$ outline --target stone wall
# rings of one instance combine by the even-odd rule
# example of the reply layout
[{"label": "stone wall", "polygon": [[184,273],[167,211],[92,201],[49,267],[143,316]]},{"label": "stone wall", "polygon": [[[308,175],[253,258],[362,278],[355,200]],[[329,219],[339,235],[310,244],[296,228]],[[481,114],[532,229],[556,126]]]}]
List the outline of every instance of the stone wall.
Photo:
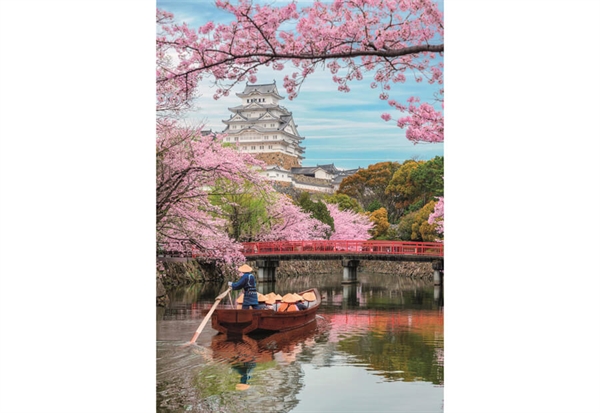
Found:
[{"label": "stone wall", "polygon": [[294,175],[293,179],[297,182],[299,183],[303,183],[311,185],[316,185],[328,187],[332,188],[331,181],[329,180],[302,175],[296,174],[298,175]]},{"label": "stone wall", "polygon": [[271,152],[269,153],[262,153],[252,154],[255,158],[260,160],[264,162],[268,165],[278,165],[283,168],[289,170],[293,167],[300,167],[298,158],[293,156],[278,152]]},{"label": "stone wall", "polygon": [[[157,306],[164,306],[168,304],[168,299],[167,292],[176,287],[197,282],[214,281],[223,280],[225,275],[221,271],[212,264],[203,264],[195,260],[187,260],[183,259],[179,261],[158,261],[156,271],[156,300]],[[232,273],[226,275],[231,278],[235,275],[233,270]]]},{"label": "stone wall", "polygon": [[[361,260],[358,269],[359,272],[370,272],[388,274],[398,274],[409,278],[428,279],[433,276],[432,263],[408,262],[381,261]],[[280,261],[279,267],[276,270],[276,278],[293,277],[308,274],[319,274],[341,272],[343,267],[339,261],[320,260],[310,261],[299,260],[297,261]],[[248,263],[254,268],[256,268],[256,263],[251,261]]]},{"label": "stone wall", "polygon": [[[156,275],[157,291],[157,306],[164,306],[168,304],[167,291],[178,286],[197,282],[214,281],[226,279],[235,279],[237,273],[234,271],[225,275],[213,266],[200,264],[196,261],[191,260],[186,262],[159,262]],[[380,261],[361,260],[358,268],[358,272],[368,272],[388,274],[397,274],[407,278],[426,280],[433,279],[432,263]],[[296,261],[281,261],[276,271],[276,279],[291,277],[296,277],[308,274],[329,274],[344,271],[340,261],[334,260],[321,260],[309,261],[300,260]],[[247,261],[255,270],[253,274],[257,274],[257,266],[255,261]]]}]

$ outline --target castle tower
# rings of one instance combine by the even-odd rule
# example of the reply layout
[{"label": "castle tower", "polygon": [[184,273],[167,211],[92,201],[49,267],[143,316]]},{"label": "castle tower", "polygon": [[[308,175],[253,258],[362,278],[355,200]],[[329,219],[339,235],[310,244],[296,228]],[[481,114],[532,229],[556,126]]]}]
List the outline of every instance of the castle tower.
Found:
[{"label": "castle tower", "polygon": [[275,165],[288,170],[292,168],[301,166],[305,149],[299,142],[305,139],[299,135],[291,112],[278,104],[284,98],[278,93],[275,81],[270,84],[247,84],[243,92],[235,94],[241,99],[241,105],[228,109],[232,113],[229,119],[222,121],[227,125],[223,131],[229,135],[224,142],[238,143],[239,149],[244,152],[249,153],[269,165]]}]

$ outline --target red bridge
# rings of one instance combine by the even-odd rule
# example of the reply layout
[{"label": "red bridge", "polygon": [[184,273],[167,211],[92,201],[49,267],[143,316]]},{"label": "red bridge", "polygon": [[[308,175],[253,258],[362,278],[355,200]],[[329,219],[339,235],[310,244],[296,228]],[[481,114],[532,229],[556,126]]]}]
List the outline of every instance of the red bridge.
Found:
[{"label": "red bridge", "polygon": [[312,241],[244,242],[242,252],[247,258],[255,261],[258,268],[258,276],[260,281],[275,281],[275,272],[280,260],[340,260],[343,268],[343,283],[357,282],[357,270],[360,260],[427,261],[432,263],[432,268],[434,272],[434,285],[439,285],[441,281],[441,272],[443,268],[444,244],[435,242],[372,241],[348,240],[343,241],[318,240]]},{"label": "red bridge", "polygon": [[[410,261],[431,262],[434,275],[434,285],[441,283],[441,271],[443,271],[444,244],[440,242],[371,241],[362,240],[316,240],[310,241],[242,242],[242,253],[249,259],[255,261],[258,272],[258,281],[275,281],[275,272],[281,260],[340,260],[343,268],[343,282],[357,282],[357,269],[361,260]],[[202,254],[194,247],[189,246],[184,252],[171,253],[166,251],[159,251],[159,260],[185,260],[191,258],[201,258]]]},{"label": "red bridge", "polygon": [[309,259],[327,259],[348,258],[384,260],[433,261],[443,259],[444,251],[444,244],[440,242],[415,242],[393,241],[372,241],[350,240],[333,241],[329,240],[315,240],[313,241],[288,241],[266,242],[252,242],[242,243],[243,247],[242,253],[248,258],[257,259],[267,259],[276,256],[280,259],[302,259],[302,255]]}]

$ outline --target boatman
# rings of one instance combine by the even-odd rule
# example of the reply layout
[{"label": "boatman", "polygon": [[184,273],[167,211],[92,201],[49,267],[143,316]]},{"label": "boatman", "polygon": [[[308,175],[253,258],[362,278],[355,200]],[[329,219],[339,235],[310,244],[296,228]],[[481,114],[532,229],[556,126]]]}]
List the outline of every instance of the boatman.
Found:
[{"label": "boatman", "polygon": [[255,277],[252,273],[252,269],[249,265],[245,264],[238,268],[238,277],[240,277],[238,281],[234,283],[228,281],[228,285],[234,290],[239,290],[243,288],[244,292],[244,298],[242,304],[242,309],[259,309],[258,297],[257,293]]}]

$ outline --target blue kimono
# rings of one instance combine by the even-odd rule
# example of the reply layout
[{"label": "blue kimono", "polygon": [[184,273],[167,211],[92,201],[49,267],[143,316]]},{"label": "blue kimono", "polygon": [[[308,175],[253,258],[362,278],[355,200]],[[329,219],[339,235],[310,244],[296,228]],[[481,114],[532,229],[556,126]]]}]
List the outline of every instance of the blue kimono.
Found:
[{"label": "blue kimono", "polygon": [[258,297],[257,293],[255,277],[250,273],[244,273],[237,282],[231,284],[232,290],[238,290],[243,288],[244,292],[244,297],[242,305],[242,309],[249,309],[251,305],[255,309],[259,309]]}]

